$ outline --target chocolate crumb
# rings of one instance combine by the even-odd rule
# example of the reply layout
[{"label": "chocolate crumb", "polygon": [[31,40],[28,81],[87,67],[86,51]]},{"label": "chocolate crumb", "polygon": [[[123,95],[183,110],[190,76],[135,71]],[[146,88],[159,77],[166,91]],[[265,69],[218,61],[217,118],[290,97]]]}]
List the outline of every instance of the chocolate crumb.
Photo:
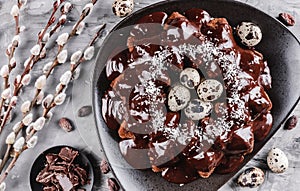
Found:
[{"label": "chocolate crumb", "polygon": [[103,174],[107,174],[110,170],[108,163],[105,159],[103,159],[100,164],[100,169]]},{"label": "chocolate crumb", "polygon": [[285,124],[284,129],[290,130],[295,128],[297,124],[298,120],[297,116],[294,115],[292,116],[287,120]]},{"label": "chocolate crumb", "polygon": [[279,20],[283,23],[288,26],[294,26],[295,24],[295,18],[291,15],[288,13],[280,13],[279,16]]},{"label": "chocolate crumb", "polygon": [[61,118],[59,121],[59,125],[64,131],[69,132],[73,130],[74,129],[69,119],[65,118]]},{"label": "chocolate crumb", "polygon": [[92,107],[90,106],[85,106],[81,107],[78,111],[78,116],[80,117],[84,117],[90,115],[92,112]]},{"label": "chocolate crumb", "polygon": [[109,178],[107,181],[108,186],[109,190],[110,191],[118,191],[120,188],[118,184],[114,178]]}]

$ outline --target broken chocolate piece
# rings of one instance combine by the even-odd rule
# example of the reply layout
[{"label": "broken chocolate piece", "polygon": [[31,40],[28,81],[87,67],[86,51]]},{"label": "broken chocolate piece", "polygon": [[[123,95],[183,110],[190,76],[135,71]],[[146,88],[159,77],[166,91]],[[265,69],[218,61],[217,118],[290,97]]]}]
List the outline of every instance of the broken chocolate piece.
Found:
[{"label": "broken chocolate piece", "polygon": [[80,191],[85,191],[85,189],[79,188],[89,183],[88,176],[88,172],[80,165],[75,163],[75,158],[79,155],[78,151],[72,149],[68,147],[63,147],[58,154],[54,153],[50,153],[46,155],[46,161],[45,168],[36,176],[36,181],[44,185],[43,191],[54,191],[58,190],[67,191],[72,191],[76,190]]},{"label": "broken chocolate piece", "polygon": [[69,178],[65,175],[63,174],[58,174],[57,176],[56,174],[56,179],[58,180],[60,185],[64,191],[70,191],[73,187],[73,185]]},{"label": "broken chocolate piece", "polygon": [[78,151],[75,151],[70,148],[66,147],[64,147],[64,149],[63,147],[58,155],[59,157],[65,161],[70,162],[74,160],[78,155]]},{"label": "broken chocolate piece", "polygon": [[56,187],[52,186],[50,187],[45,187],[44,186],[43,191],[56,191]]},{"label": "broken chocolate piece", "polygon": [[87,180],[87,173],[83,168],[77,167],[74,169],[74,171],[78,176],[80,180],[80,182],[82,185],[86,182],[84,181]]},{"label": "broken chocolate piece", "polygon": [[58,157],[58,155],[57,154],[53,154],[51,153],[46,155],[47,163],[50,164],[51,164],[57,161]]}]

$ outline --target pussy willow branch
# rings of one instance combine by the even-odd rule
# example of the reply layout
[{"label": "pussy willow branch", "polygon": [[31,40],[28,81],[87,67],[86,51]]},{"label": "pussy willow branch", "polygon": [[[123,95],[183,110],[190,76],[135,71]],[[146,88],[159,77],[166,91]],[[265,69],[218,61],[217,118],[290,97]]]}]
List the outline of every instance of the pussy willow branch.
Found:
[{"label": "pussy willow branch", "polygon": [[[87,61],[84,57],[83,53],[80,58],[74,65],[72,64],[69,71],[74,75],[75,71],[78,67],[81,64]],[[98,31],[92,39],[88,45],[88,47],[92,46],[94,45],[96,41],[102,33],[106,26],[106,24],[103,24],[99,29]],[[45,108],[44,108],[42,117],[46,117],[49,112],[54,108],[57,106],[54,102],[54,99],[50,102],[49,107]],[[55,97],[64,91],[67,86],[65,85],[60,84],[60,88],[55,92],[54,97]],[[27,142],[37,131],[33,129],[32,129],[29,134],[26,138]]]},{"label": "pussy willow branch", "polygon": [[[14,57],[16,48],[18,47],[19,43],[20,42],[16,41],[11,43],[11,47],[8,47],[6,53],[8,57],[8,65],[7,63],[8,69],[8,74],[4,77],[3,78],[3,90],[4,90],[10,87],[9,80],[9,76],[14,68],[15,68],[15,64],[11,65],[12,60]],[[20,18],[20,14],[18,13],[17,15],[13,16],[15,21],[15,36],[18,36],[20,33],[20,27],[19,22]],[[6,100],[5,98],[1,97],[0,104],[0,117],[2,114],[2,109],[3,105]],[[23,5],[21,1],[19,0],[18,0],[17,5],[17,6],[19,10],[21,9]]]},{"label": "pussy willow branch", "polygon": [[[62,52],[65,46],[68,42],[71,39],[75,36],[79,26],[82,21],[89,15],[91,10],[87,10],[83,9],[81,14],[79,18],[74,25],[74,26],[70,32],[69,32],[67,41],[62,45],[59,46],[59,51],[58,49],[57,55],[54,61],[53,61],[51,66],[47,73],[45,74],[47,79],[53,71],[56,66],[59,65],[58,58],[57,56]],[[33,107],[34,106],[36,102],[35,102],[39,93],[41,90],[36,89],[35,97],[31,103],[31,107]],[[93,5],[98,1],[92,1]],[[94,44],[94,42],[91,42],[91,44]],[[101,30],[102,32],[102,29]]]},{"label": "pussy willow branch", "polygon": [[[82,12],[79,18],[75,24],[72,30],[69,34],[68,36],[67,43],[74,35],[75,37],[78,28],[80,24],[91,12],[93,7],[87,6],[82,10]],[[12,109],[13,108],[9,107],[1,123],[0,128],[0,134],[4,127],[10,115],[10,113]],[[34,64],[35,63],[33,62],[33,64],[28,64],[25,69],[22,75],[21,74],[21,78],[22,80],[24,76],[30,72]],[[20,90],[23,86],[21,82],[17,84],[13,94],[14,96],[18,96]],[[57,55],[62,51],[66,43],[64,43],[64,45],[60,46],[59,53],[58,51]],[[58,60],[56,59],[53,63],[52,67],[54,67],[58,64]],[[29,63],[34,60],[34,55],[31,55],[29,62]],[[94,6],[97,1],[92,1],[92,6]],[[51,73],[46,73],[47,78],[50,74]],[[39,40],[41,41],[42,38],[40,36]],[[45,30],[44,29],[42,34],[43,34]],[[87,5],[89,5],[88,3]]]},{"label": "pussy willow branch", "polygon": [[[32,129],[26,138],[25,144],[21,150],[16,152],[14,151],[13,150],[12,144],[8,144],[7,147],[7,153],[15,152],[14,153],[14,155],[11,160],[4,172],[2,172],[4,167],[7,163],[10,157],[9,153],[6,158],[3,158],[1,171],[2,173],[0,177],[0,184],[5,181],[9,173],[13,168],[19,157],[22,153],[28,149],[27,145],[26,144],[37,132],[36,130]],[[101,34],[104,29],[106,25],[105,24],[100,27],[100,28],[92,39],[88,45],[88,47],[93,46]],[[71,65],[70,70],[73,75],[75,71],[78,66],[86,61],[88,61],[84,58],[83,54],[81,57],[75,64],[76,67],[72,67]],[[44,109],[42,117],[46,117],[47,115],[50,111],[51,110],[57,106],[54,102],[53,99],[50,104],[49,107]],[[67,86],[63,85],[64,86],[60,86],[60,89],[56,91],[55,95],[62,93]],[[24,125],[23,123],[23,127],[25,127]]]},{"label": "pussy willow branch", "polygon": [[[43,30],[42,30],[38,36],[37,45],[40,45],[40,50],[41,50],[38,55],[33,55],[32,53],[28,59],[28,63],[21,75],[21,79],[16,83],[14,85],[13,92],[13,96],[18,96],[20,92],[24,85],[21,82],[23,79],[25,75],[30,73],[33,67],[41,58],[41,54],[47,43],[48,42],[44,43],[43,40],[44,36],[49,27],[55,22],[55,18],[54,15],[58,9],[60,7],[55,3],[59,1],[55,1],[52,11],[51,15],[46,25]],[[5,114],[2,118],[0,128],[0,134],[7,122],[13,108],[14,107],[9,106]],[[58,21],[49,34],[49,38],[53,35],[55,31],[63,25],[64,25],[65,21]],[[15,81],[17,80],[16,78]],[[1,107],[0,110],[2,109]]]}]

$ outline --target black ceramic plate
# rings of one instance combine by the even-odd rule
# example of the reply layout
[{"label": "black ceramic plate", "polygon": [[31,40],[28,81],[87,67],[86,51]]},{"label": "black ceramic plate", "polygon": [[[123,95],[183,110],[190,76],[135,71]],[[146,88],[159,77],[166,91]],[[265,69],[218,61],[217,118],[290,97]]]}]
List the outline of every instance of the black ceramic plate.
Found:
[{"label": "black ceramic plate", "polygon": [[[69,146],[62,145],[60,146],[56,146],[48,149],[39,155],[33,164],[30,174],[30,180],[31,190],[34,191],[39,191],[43,190],[43,185],[37,182],[36,183],[36,178],[40,171],[44,169],[46,162],[46,155],[50,153],[56,153],[58,154],[63,147],[68,147],[74,150],[78,150],[74,148]],[[92,190],[94,179],[94,174],[92,166],[88,158],[83,153],[79,151],[79,155],[75,158],[74,163],[79,164],[81,168],[82,167],[89,173],[89,177],[90,183],[84,186],[83,188],[87,190]]]},{"label": "black ceramic plate", "polygon": [[[269,135],[264,141],[256,143],[254,150],[251,154],[247,155],[243,164],[246,164],[265,144],[274,134],[295,106],[299,100],[300,92],[300,83],[299,79],[300,71],[300,46],[299,42],[289,30],[274,18],[248,5],[237,2],[221,0],[184,0],[177,0],[163,2],[152,5],[134,13],[125,19],[112,30],[114,31],[133,24],[140,18],[153,12],[160,11],[164,11],[170,13],[174,11],[183,12],[191,8],[201,8],[208,11],[212,17],[223,17],[227,18],[231,26],[235,26],[242,21],[252,21],[260,26],[263,33],[263,40],[256,48],[258,51],[262,52],[269,65],[273,79],[273,87],[269,94],[274,105],[272,111],[274,118],[274,125]],[[123,35],[125,40],[116,42],[116,34],[120,40],[120,34],[112,33],[108,36],[102,47],[98,56],[93,81],[95,115],[103,148],[115,174],[121,185],[124,189],[132,191],[151,190],[174,190],[172,191],[181,190],[206,190],[204,191],[216,190],[229,180],[235,173],[223,175],[213,174],[209,179],[199,179],[182,187],[178,185],[169,183],[158,175],[150,171],[143,171],[134,169],[130,169],[129,165],[125,162],[119,151],[118,144],[108,130],[101,116],[101,97],[108,84],[105,75],[105,62],[113,47],[125,44],[127,35],[125,30]]]}]

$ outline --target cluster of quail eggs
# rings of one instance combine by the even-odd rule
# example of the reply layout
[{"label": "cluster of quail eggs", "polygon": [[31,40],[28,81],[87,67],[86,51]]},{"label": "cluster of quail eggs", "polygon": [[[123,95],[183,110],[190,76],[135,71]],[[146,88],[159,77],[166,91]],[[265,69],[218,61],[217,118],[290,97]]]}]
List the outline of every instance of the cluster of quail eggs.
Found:
[{"label": "cluster of quail eggs", "polygon": [[[260,169],[256,167],[252,167],[247,169],[242,173],[240,174],[237,180],[237,182],[240,186],[245,187],[249,187],[251,188],[260,186],[264,181],[264,176],[265,178],[264,172]],[[275,173],[282,173],[286,171],[288,167],[288,159],[284,152],[278,148],[272,148],[269,152],[267,158],[267,164],[270,170]]]},{"label": "cluster of quail eggs", "polygon": [[[180,78],[179,83],[173,86],[170,91],[168,95],[168,106],[171,111],[176,112],[182,110],[184,110],[185,115],[189,118],[193,120],[199,120],[204,118],[210,114],[213,107],[212,102],[218,99],[222,95],[223,91],[223,85],[218,81],[214,79],[208,79],[201,82],[201,77],[199,73],[196,69],[192,68],[185,68],[180,74]],[[191,90],[195,90],[195,88],[197,92],[198,98],[194,99],[191,99]]]}]

